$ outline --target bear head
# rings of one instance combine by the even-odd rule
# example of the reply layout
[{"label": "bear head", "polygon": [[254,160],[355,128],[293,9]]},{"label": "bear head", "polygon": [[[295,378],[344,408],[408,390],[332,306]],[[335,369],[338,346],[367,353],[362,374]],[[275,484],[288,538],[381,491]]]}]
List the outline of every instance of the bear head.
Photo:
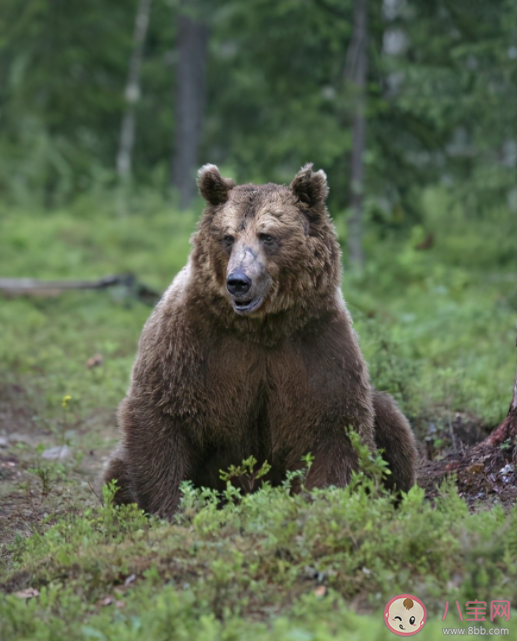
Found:
[{"label": "bear head", "polygon": [[233,181],[223,178],[215,165],[205,165],[199,170],[197,183],[201,194],[207,204],[193,240],[193,267],[206,299],[212,302],[211,306],[227,316],[255,319],[292,310],[300,311],[321,303],[322,299],[329,296],[333,298],[340,281],[340,251],[334,228],[326,206],[328,190],[326,175],[322,170],[313,171],[312,164],[306,164],[296,175],[289,186],[273,184],[257,185],[251,184],[235,185]]}]

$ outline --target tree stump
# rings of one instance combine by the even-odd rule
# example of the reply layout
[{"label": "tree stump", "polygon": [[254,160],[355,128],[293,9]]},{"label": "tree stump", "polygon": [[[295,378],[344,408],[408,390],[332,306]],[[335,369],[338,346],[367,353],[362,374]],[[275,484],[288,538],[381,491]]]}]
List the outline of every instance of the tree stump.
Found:
[{"label": "tree stump", "polygon": [[426,491],[426,495],[432,499],[438,494],[437,486],[448,476],[454,473],[459,493],[471,507],[477,502],[498,502],[509,508],[517,501],[517,373],[516,370],[512,398],[507,416],[484,440],[458,454],[450,454],[441,460],[424,463],[420,471],[418,482]]}]

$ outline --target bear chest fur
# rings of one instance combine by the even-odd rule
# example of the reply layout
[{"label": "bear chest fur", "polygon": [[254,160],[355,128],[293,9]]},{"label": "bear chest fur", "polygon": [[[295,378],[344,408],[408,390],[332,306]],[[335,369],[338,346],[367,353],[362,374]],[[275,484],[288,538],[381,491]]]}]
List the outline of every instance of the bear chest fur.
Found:
[{"label": "bear chest fur", "polygon": [[229,335],[212,344],[204,353],[203,375],[199,381],[199,402],[203,403],[202,439],[212,443],[214,447],[228,447],[238,449],[241,456],[275,453],[278,449],[294,448],[300,439],[300,433],[306,432],[317,438],[318,431],[331,429],[335,426],[345,427],[347,419],[352,421],[358,395],[368,394],[368,378],[362,361],[354,352],[343,348],[335,331],[319,331],[295,336],[284,340],[279,345],[269,348]]},{"label": "bear chest fur", "polygon": [[[220,339],[206,351],[198,390],[199,434],[191,434],[199,445],[199,478],[194,479],[196,483],[213,487],[220,486],[219,471],[240,463],[251,455],[257,459],[259,466],[266,460],[272,467],[268,479],[275,483],[285,478],[285,469],[299,469],[302,456],[309,451],[315,453],[322,438],[332,432],[342,432],[348,424],[365,423],[365,430],[370,429],[371,408],[367,405],[358,410],[357,398],[369,398],[367,374],[361,360],[356,360],[353,353],[339,349],[332,332],[319,332],[314,335],[303,335],[287,339],[274,348],[267,348],[230,336]],[[357,411],[364,413],[358,422]]]}]

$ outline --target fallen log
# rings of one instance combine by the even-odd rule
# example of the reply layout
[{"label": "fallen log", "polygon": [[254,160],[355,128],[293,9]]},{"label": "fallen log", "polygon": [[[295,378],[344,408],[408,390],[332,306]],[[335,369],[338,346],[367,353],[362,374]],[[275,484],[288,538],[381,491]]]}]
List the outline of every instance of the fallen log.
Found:
[{"label": "fallen log", "polygon": [[129,274],[107,276],[94,280],[43,280],[28,278],[0,278],[0,293],[10,296],[55,296],[67,291],[78,290],[93,290],[104,289],[115,286],[121,286],[125,288],[128,295],[136,298],[149,305],[153,305],[160,299],[160,293],[144,284],[137,281],[134,275]]}]

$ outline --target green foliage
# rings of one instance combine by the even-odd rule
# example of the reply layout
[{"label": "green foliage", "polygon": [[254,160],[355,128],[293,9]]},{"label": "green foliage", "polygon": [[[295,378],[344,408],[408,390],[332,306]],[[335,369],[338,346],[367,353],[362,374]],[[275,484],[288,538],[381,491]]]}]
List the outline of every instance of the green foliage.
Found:
[{"label": "green foliage", "polygon": [[373,496],[382,496],[386,494],[383,485],[385,478],[391,474],[387,463],[382,456],[382,451],[378,450],[373,455],[368,447],[362,443],[360,435],[348,427],[347,431],[350,441],[358,456],[358,471],[352,473],[351,487],[362,486]]},{"label": "green foliage", "polygon": [[221,480],[226,481],[228,492],[232,484],[232,480],[236,481],[247,491],[253,491],[256,486],[256,482],[270,471],[271,465],[265,460],[260,467],[256,470],[257,460],[253,455],[242,461],[240,466],[231,465],[227,471],[221,470],[219,476]]},{"label": "green foliage", "polygon": [[[66,469],[64,465],[50,463],[42,460],[39,457],[38,460],[34,467],[28,468],[28,472],[35,475],[40,479],[41,485],[41,492],[43,496],[47,496],[57,482],[63,479],[66,473]],[[37,449],[38,453],[41,454],[43,449],[40,445]]]},{"label": "green foliage", "polygon": [[[273,632],[274,638],[290,640],[294,629],[305,639],[346,639],[354,631],[358,638],[386,638],[382,614],[383,606],[392,595],[407,592],[417,594],[426,605],[432,631],[442,616],[445,600],[506,598],[516,601],[515,575],[515,509],[507,517],[501,509],[472,515],[451,487],[444,487],[435,508],[423,500],[423,491],[415,487],[403,499],[397,510],[387,497],[373,497],[366,487],[314,491],[310,501],[283,488],[266,487],[215,510],[213,500],[204,490],[188,487],[176,522],[171,525],[146,517],[134,507],[113,507],[108,500],[104,506],[88,509],[83,515],[64,516],[44,532],[13,543],[14,563],[5,580],[14,587],[28,571],[31,585],[40,595],[27,601],[15,596],[0,595],[0,629],[4,639],[139,639],[144,630],[148,639],[240,639],[262,639]],[[348,604],[352,598],[363,602],[374,614],[367,617],[351,613]]]},{"label": "green foliage", "polygon": [[[110,3],[109,12],[99,0],[87,3],[29,0],[22,4],[7,0],[0,6],[0,67],[4,81],[0,89],[0,111],[2,118],[2,131],[0,135],[0,191],[21,204],[36,202],[47,204],[63,201],[114,181],[115,158],[124,104],[123,96],[135,17],[135,4],[117,0]],[[148,91],[145,100],[141,102],[139,118],[155,122],[156,102],[151,96],[170,91],[169,68],[163,64],[163,57],[173,44],[174,21],[165,19],[172,10],[162,2],[156,2],[149,36],[146,63],[143,73]],[[141,126],[138,149],[153,148],[153,152],[143,162],[155,161],[163,151],[163,132]],[[171,121],[164,113],[162,119]],[[161,71],[157,78],[156,67]]]}]

